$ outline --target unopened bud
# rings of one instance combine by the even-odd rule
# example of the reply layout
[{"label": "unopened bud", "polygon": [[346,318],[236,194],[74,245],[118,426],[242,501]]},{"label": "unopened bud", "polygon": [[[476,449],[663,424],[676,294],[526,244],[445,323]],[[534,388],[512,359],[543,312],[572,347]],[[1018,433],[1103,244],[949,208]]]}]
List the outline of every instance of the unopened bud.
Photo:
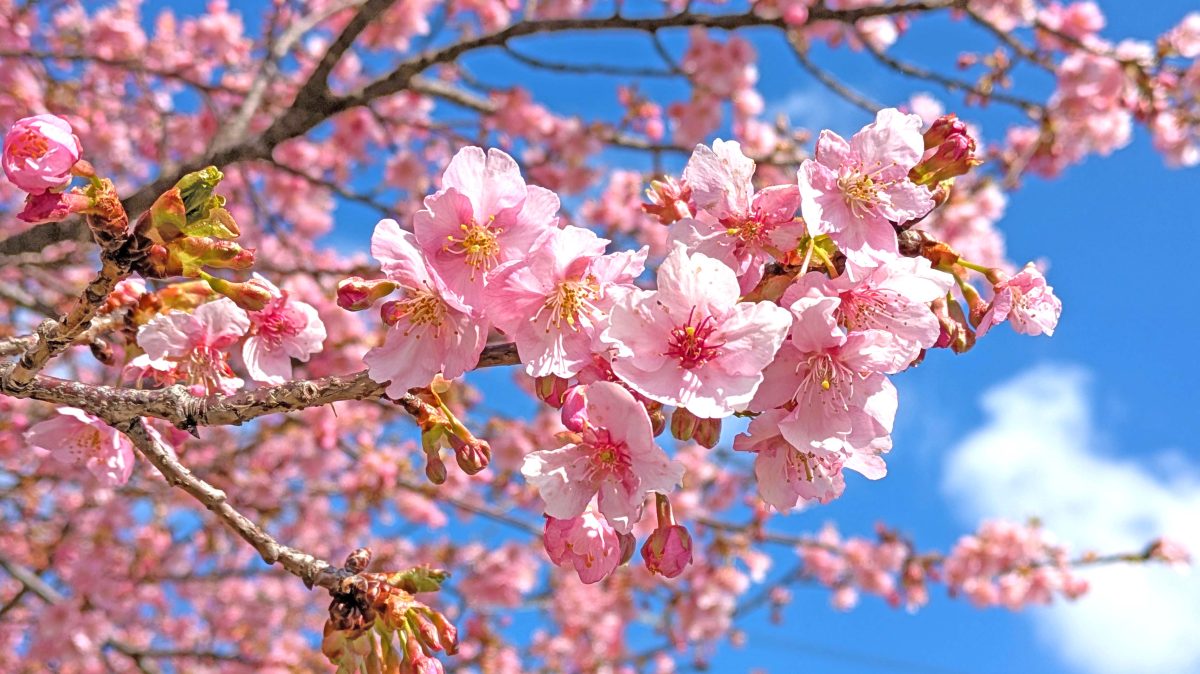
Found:
[{"label": "unopened bud", "polygon": [[183,275],[183,268],[181,263],[171,255],[170,251],[164,245],[156,244],[150,246],[138,270],[146,278],[166,278]]},{"label": "unopened bud", "polygon": [[440,643],[443,645],[447,654],[454,655],[458,650],[458,635],[457,628],[441,613],[437,611],[432,611],[431,619],[438,630]]},{"label": "unopened bud", "polygon": [[248,311],[262,311],[275,297],[270,287],[256,278],[246,282],[232,282],[201,272],[202,277],[214,291],[231,299],[241,308]]},{"label": "unopened bud", "polygon": [[640,550],[647,569],[651,572],[669,578],[674,578],[680,575],[692,561],[692,540],[686,528],[677,524],[665,526],[660,524],[647,539]]},{"label": "unopened bud", "polygon": [[448,432],[445,436],[455,453],[455,459],[461,469],[470,476],[479,473],[489,465],[491,456],[490,445],[484,440],[472,437],[464,440],[452,432]]},{"label": "unopened bud", "polygon": [[440,485],[445,483],[448,477],[447,467],[440,457],[439,453],[426,453],[426,458],[425,473],[430,482],[436,485]]},{"label": "unopened bud", "polygon": [[718,444],[720,438],[722,423],[721,419],[698,418],[693,437],[696,442],[705,448],[712,449]]},{"label": "unopened bud", "polygon": [[401,632],[406,635],[403,646],[406,658],[410,664],[415,665],[422,660],[428,659],[421,646],[420,642],[415,633],[411,632]]},{"label": "unopened bud", "polygon": [[391,293],[399,287],[395,282],[387,279],[375,280],[367,280],[356,276],[341,280],[338,284],[336,300],[339,307],[351,311],[360,311],[370,308],[375,302]]},{"label": "unopened bud", "polygon": [[975,141],[970,135],[965,124],[952,115],[947,115],[939,118],[924,135],[924,143],[927,154],[933,152],[915,166],[909,173],[910,179],[915,183],[930,186],[966,173],[983,162],[975,157]]},{"label": "unopened bud", "polygon": [[420,612],[414,611],[409,614],[409,623],[412,630],[418,637],[424,647],[429,650],[438,651],[443,650],[438,631],[436,627],[430,619]]},{"label": "unopened bud", "polygon": [[441,662],[435,658],[426,656],[422,659],[413,663],[415,674],[444,674],[444,669]]},{"label": "unopened bud", "polygon": [[690,204],[692,194],[690,187],[668,176],[660,180],[652,180],[645,194],[651,203],[643,203],[642,207],[645,212],[654,217],[662,224],[668,225],[684,218],[689,218],[693,216],[693,210]]},{"label": "unopened bud", "polygon": [[396,325],[403,317],[406,313],[405,304],[401,301],[392,300],[382,304],[380,308],[380,315],[382,322],[390,327]]},{"label": "unopened bud", "polygon": [[149,211],[149,229],[143,232],[146,236],[159,243],[167,243],[183,237],[187,222],[186,207],[178,188],[172,188],[159,196],[152,205]]},{"label": "unopened bud", "polygon": [[535,378],[534,388],[536,396],[541,400],[552,407],[559,408],[563,405],[564,397],[570,385],[568,380],[554,375],[548,375]]},{"label": "unopened bud", "polygon": [[561,417],[564,427],[575,432],[582,432],[587,426],[587,402],[586,386],[578,385],[569,389],[564,396],[561,411]]},{"label": "unopened bud", "polygon": [[663,433],[667,425],[666,416],[660,404],[655,407],[648,409],[648,412],[651,423],[653,436],[657,437]]},{"label": "unopened bud", "polygon": [[346,559],[344,565],[345,570],[351,573],[356,574],[363,572],[369,565],[372,555],[371,549],[365,548],[359,548],[351,552]]},{"label": "unopened bud", "polygon": [[618,565],[625,565],[631,560],[637,547],[637,541],[635,536],[631,533],[617,533],[621,554],[620,560]]},{"label": "unopened bud", "polygon": [[72,175],[90,180],[98,177],[94,167],[88,160],[80,159],[71,166],[70,172]]},{"label": "unopened bud", "polygon": [[968,135],[967,125],[953,113],[939,116],[923,134],[924,149],[929,150],[941,145],[953,137]]},{"label": "unopened bud", "polygon": [[701,420],[685,408],[679,407],[674,410],[671,419],[671,432],[673,437],[681,441],[687,441],[692,439],[699,423]]},{"label": "unopened bud", "polygon": [[168,249],[173,249],[176,255],[198,266],[241,270],[250,269],[254,265],[255,249],[243,248],[234,241],[198,236],[196,237],[187,237],[171,243]]},{"label": "unopened bud", "polygon": [[956,353],[964,353],[972,348],[975,342],[975,333],[970,329],[961,306],[956,300],[943,298],[939,298],[931,304],[931,309],[938,320],[941,331],[934,346],[938,348],[949,348]]},{"label": "unopened bud", "polygon": [[977,290],[969,283],[964,282],[959,285],[960,290],[963,294],[968,306],[968,317],[971,325],[977,327],[988,309],[988,303],[982,299]]},{"label": "unopened bud", "polygon": [[91,205],[90,199],[77,189],[73,189],[66,192],[47,192],[36,195],[28,195],[25,200],[23,209],[17,214],[17,218],[27,223],[36,224],[61,221],[74,214],[85,212]]},{"label": "unopened bud", "polygon": [[676,523],[669,498],[665,494],[655,493],[657,527],[647,539],[641,550],[642,556],[648,571],[670,578],[678,576],[692,561],[692,541],[686,528]]}]

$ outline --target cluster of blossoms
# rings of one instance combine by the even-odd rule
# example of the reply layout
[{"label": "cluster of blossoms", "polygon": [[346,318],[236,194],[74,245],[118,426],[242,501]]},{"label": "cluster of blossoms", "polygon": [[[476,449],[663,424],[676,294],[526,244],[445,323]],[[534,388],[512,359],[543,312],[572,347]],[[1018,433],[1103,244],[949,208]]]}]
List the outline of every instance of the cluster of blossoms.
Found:
[{"label": "cluster of blossoms", "polygon": [[[79,355],[124,369],[137,386],[181,384],[212,399],[293,379],[346,374],[366,366],[400,406],[353,399],[233,429],[208,426],[194,437],[155,420],[167,446],[279,539],[331,560],[350,540],[375,538],[395,515],[433,531],[481,512],[509,522],[544,512],[539,540],[484,545],[392,537],[383,562],[446,564],[464,601],[461,665],[491,672],[526,671],[528,656],[554,671],[602,671],[632,660],[673,672],[673,655],[638,656],[628,628],[651,612],[675,650],[728,637],[754,586],[769,582],[767,515],[837,498],[845,488],[844,468],[880,478],[897,403],[889,378],[940,347],[962,352],[1002,321],[1024,334],[1052,334],[1062,308],[1037,267],[1010,267],[995,227],[1007,199],[994,177],[974,172],[976,133],[914,101],[920,121],[891,109],[849,140],[826,131],[797,174],[808,132],[766,121],[752,31],[690,29],[686,47],[643,73],[680,75],[683,94],[663,102],[644,78],[614,87],[621,119],[586,119],[559,113],[536,87],[493,88],[435,54],[458,37],[469,41],[531,18],[580,18],[536,28],[627,20],[588,0],[412,0],[387,6],[327,73],[328,95],[346,104],[298,111],[298,94],[357,8],[271,2],[269,19],[243,21],[241,4],[214,0],[195,18],[125,0],[101,6],[0,2],[0,123],[47,110],[11,125],[1,158],[17,216],[0,222],[6,246],[33,223],[88,221],[98,241],[130,234],[128,219],[107,220],[121,197],[141,211],[159,194],[137,186],[185,167],[236,157],[224,185],[231,202],[211,198],[211,175],[179,181],[132,228],[151,245],[137,272],[147,279],[196,279],[152,285],[126,280],[109,296],[95,340],[63,359],[81,386],[119,379]],[[123,653],[152,669],[155,652],[185,671],[314,671],[312,597],[292,578],[270,573],[218,524],[179,535],[178,522],[195,520],[152,471],[133,471],[135,451],[127,437],[85,409],[45,407],[0,396],[0,495],[5,499],[0,558],[30,567],[66,596],[45,602],[0,571],[0,670],[111,671]],[[1095,3],[992,0],[902,5],[875,0],[758,0],[727,15],[673,0],[665,8],[728,26],[785,26],[801,49],[814,40],[882,53],[925,11],[981,20],[1010,38],[993,53],[960,55],[968,104],[1014,99],[1035,125],[1016,127],[993,153],[1010,183],[1028,171],[1049,175],[1127,144],[1142,123],[1169,165],[1200,163],[1200,14],[1191,14],[1153,44],[1100,38],[1106,21]],[[915,608],[938,580],[978,604],[1018,607],[1084,591],[1070,560],[1035,528],[991,523],[946,555],[918,554],[898,534],[843,539],[831,530],[798,546],[806,571],[847,608],[861,592]],[[441,671],[436,656],[457,646],[453,628],[410,595],[421,589],[391,574],[363,574],[365,588],[340,587],[322,646],[343,669]],[[5,260],[0,301],[17,323],[65,311],[94,273],[91,247],[67,240]],[[493,420],[477,440],[461,421],[479,401],[468,385],[450,381],[506,348],[511,341],[536,394],[552,407],[532,421]],[[344,283],[337,298],[344,308],[379,307],[388,332],[380,345],[329,298],[328,279],[367,273],[368,261],[317,248],[333,226],[339,194],[395,216],[377,227],[372,247],[387,279]],[[606,192],[573,216],[557,207],[597,185],[597,161],[608,146],[665,151],[704,142],[728,119],[734,140],[698,146],[681,176],[611,171]],[[533,603],[555,624],[525,648],[505,640],[501,611]],[[1004,79],[1022,59],[1058,83],[1052,99],[1023,106]],[[404,62],[431,52],[439,65],[398,92],[365,52]],[[246,26],[304,26],[266,68]],[[260,277],[228,282],[204,269],[250,270],[256,252],[236,246],[241,221],[280,288]],[[754,456],[709,451],[732,416],[752,419],[732,447]],[[520,158],[531,186],[502,151],[458,150],[464,136],[486,138]],[[390,444],[396,418],[416,417],[423,443]],[[745,515],[744,493],[758,487],[753,524],[721,528],[721,518]],[[1184,560],[1180,547],[1161,540],[1136,559]],[[451,445],[463,472],[446,473],[438,444]],[[440,192],[419,203],[448,161]],[[149,501],[156,517],[142,518],[129,504]],[[105,177],[81,159],[81,137]],[[435,488],[419,483],[421,451]],[[538,545],[556,568],[542,575]],[[668,427],[682,447],[656,441]],[[640,552],[644,565],[615,571]]]},{"label": "cluster of blossoms", "polygon": [[[1088,556],[1073,560],[1064,548],[1052,542],[1037,523],[1022,524],[1002,521],[986,521],[975,534],[962,537],[948,554],[921,553],[895,532],[880,527],[874,540],[860,536],[843,539],[832,525],[826,525],[818,535],[797,547],[805,577],[832,589],[831,603],[840,610],[853,609],[862,594],[879,596],[892,605],[916,609],[928,603],[930,584],[943,583],[951,595],[963,594],[979,607],[1000,605],[1015,611],[1030,605],[1050,604],[1056,597],[1074,599],[1087,592],[1088,584],[1076,568],[1090,563]],[[1143,556],[1165,559],[1151,547]],[[774,600],[782,604],[790,598],[784,593]]]},{"label": "cluster of blossoms", "polygon": [[[675,523],[666,497],[679,484],[683,468],[655,444],[672,406],[671,429],[677,439],[716,445],[722,420],[736,414],[755,417],[733,448],[756,454],[755,472],[763,500],[782,511],[806,501],[829,502],[844,490],[843,468],[882,478],[898,399],[888,376],[903,371],[933,347],[969,348],[966,343],[1006,319],[1026,334],[1052,333],[1062,306],[1032,265],[1013,277],[962,259],[945,245],[925,241],[917,253],[901,256],[898,232],[909,230],[935,208],[934,191],[974,167],[974,142],[954,117],[941,117],[923,134],[921,117],[888,109],[850,139],[822,132],[814,158],[802,163],[796,183],[754,188],[756,166],[735,141],[697,147],[678,181],[657,182],[647,209],[666,225],[668,253],[656,270],[654,290],[639,287],[649,249],[606,253],[609,242],[586,228],[559,223],[557,195],[523,180],[516,162],[501,150],[462,149],[447,166],[440,190],[427,198],[408,232],[392,219],[378,223],[371,244],[385,279],[348,278],[339,284],[338,301],[343,308],[363,310],[380,301],[380,317],[389,327],[383,343],[365,355],[369,375],[396,399],[439,378],[453,379],[476,367],[492,329],[511,340],[541,399],[562,411],[561,448],[530,451],[520,469],[545,502],[547,552],[558,564],[572,564],[588,581],[597,581],[633,554],[629,536],[652,492],[660,500],[658,526],[642,550],[648,566],[676,576],[691,557],[687,531]],[[991,282],[992,301],[985,301],[966,278],[975,269]]]}]

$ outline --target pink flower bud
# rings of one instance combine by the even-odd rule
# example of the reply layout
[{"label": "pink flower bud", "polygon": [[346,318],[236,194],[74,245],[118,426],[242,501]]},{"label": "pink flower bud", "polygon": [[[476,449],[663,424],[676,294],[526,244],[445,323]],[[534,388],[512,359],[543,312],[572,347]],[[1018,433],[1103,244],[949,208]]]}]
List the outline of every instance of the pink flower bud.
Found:
[{"label": "pink flower bud", "polygon": [[673,437],[681,441],[687,441],[692,439],[699,423],[700,419],[684,408],[678,408],[674,410],[671,419],[671,432]]},{"label": "pink flower bud", "polygon": [[563,404],[563,399],[570,385],[568,380],[554,375],[547,375],[535,379],[535,393],[540,400],[555,408],[560,408]]},{"label": "pink flower bud", "polygon": [[378,280],[368,280],[355,276],[340,281],[337,288],[337,303],[339,307],[351,311],[359,311],[367,309],[376,301],[388,295],[398,288],[398,284],[392,281],[384,279]]},{"label": "pink flower bud", "polygon": [[213,290],[231,299],[241,308],[248,311],[261,311],[276,297],[270,286],[256,278],[246,282],[233,282],[204,274],[205,279]]},{"label": "pink flower bud", "polygon": [[620,560],[618,566],[626,564],[631,560],[637,548],[637,541],[635,536],[631,533],[626,533],[622,534],[618,533],[618,539],[620,546]]},{"label": "pink flower bud", "polygon": [[681,183],[668,176],[661,180],[653,180],[645,193],[651,203],[643,203],[642,207],[645,212],[652,216],[656,217],[661,224],[668,225],[684,218],[692,217],[693,210],[690,204],[691,198],[691,190],[685,183]]},{"label": "pink flower bud", "polygon": [[440,641],[448,655],[454,655],[458,650],[458,631],[454,624],[449,621],[441,612],[433,611],[431,618],[438,631]]},{"label": "pink flower bud", "polygon": [[692,561],[692,541],[686,528],[677,524],[665,526],[661,525],[648,537],[640,550],[647,569],[653,573],[672,578],[679,576]]},{"label": "pink flower bud", "polygon": [[418,638],[425,648],[434,651],[439,651],[444,650],[436,627],[431,620],[420,612],[414,612],[409,614],[409,622]]},{"label": "pink flower bud", "polygon": [[61,221],[73,214],[82,212],[90,206],[90,201],[85,195],[72,191],[60,193],[56,192],[47,192],[40,194],[31,194],[27,196],[24,207],[21,212],[17,214],[17,218],[27,223],[36,224]]},{"label": "pink flower bud", "polygon": [[648,409],[648,412],[652,427],[652,435],[656,437],[662,434],[666,427],[666,417],[661,405]]},{"label": "pink flower bud", "polygon": [[968,135],[967,125],[953,114],[947,114],[937,118],[923,136],[925,151],[939,146],[953,137]]},{"label": "pink flower bud", "polygon": [[414,672],[417,674],[444,674],[444,669],[440,661],[435,658],[426,656],[421,659],[414,661]]},{"label": "pink flower bud", "polygon": [[722,423],[720,419],[699,418],[693,436],[694,440],[703,447],[710,449],[714,448],[718,443],[720,438]]},{"label": "pink flower bud", "polygon": [[31,195],[60,190],[70,183],[71,177],[71,168],[80,158],[83,147],[67,121],[54,115],[44,114],[18,120],[9,130],[5,137],[2,160],[4,171],[10,182]]},{"label": "pink flower bud", "polygon": [[448,477],[448,472],[445,464],[437,453],[426,453],[426,460],[425,473],[430,482],[436,485],[444,484]]},{"label": "pink flower bud", "polygon": [[569,389],[563,398],[563,404],[561,410],[562,423],[568,429],[575,432],[582,432],[587,426],[587,402],[586,387],[577,385]]},{"label": "pink flower bud", "polygon": [[405,304],[401,301],[394,300],[383,303],[380,308],[380,316],[384,324],[390,327],[396,325],[402,319],[405,314]]},{"label": "pink flower bud", "polygon": [[973,168],[983,162],[975,156],[976,145],[965,124],[953,115],[946,115],[939,118],[924,135],[924,143],[927,156],[910,171],[909,177],[915,183],[925,185],[935,185],[945,180],[968,173]]},{"label": "pink flower bud", "polygon": [[490,445],[484,440],[472,437],[465,440],[452,432],[447,432],[445,436],[450,445],[455,452],[456,461],[461,469],[470,476],[479,473],[489,465],[491,456]]}]

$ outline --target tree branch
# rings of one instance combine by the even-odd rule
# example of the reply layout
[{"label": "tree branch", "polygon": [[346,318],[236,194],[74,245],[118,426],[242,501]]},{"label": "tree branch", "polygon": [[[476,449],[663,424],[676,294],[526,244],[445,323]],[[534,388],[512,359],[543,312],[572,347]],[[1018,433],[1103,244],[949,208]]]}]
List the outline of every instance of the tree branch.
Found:
[{"label": "tree branch", "polygon": [[[386,384],[371,381],[365,370],[349,375],[294,381],[228,396],[207,397],[194,395],[181,385],[153,390],[90,385],[39,374],[26,388],[17,389],[4,387],[5,376],[15,367],[11,364],[0,364],[0,392],[13,396],[80,408],[115,423],[124,423],[141,416],[160,418],[186,429],[210,425],[239,425],[263,415],[296,411],[342,401],[384,398]],[[514,343],[506,343],[486,347],[477,367],[486,367],[517,364],[519,360]]]},{"label": "tree branch", "polygon": [[261,527],[244,515],[230,503],[225,492],[198,477],[176,459],[172,452],[154,435],[150,434],[141,417],[128,421],[122,421],[113,425],[129,437],[135,447],[164,477],[171,486],[180,488],[201,503],[239,536],[251,545],[268,564],[278,564],[292,574],[302,579],[309,588],[318,586],[333,590],[346,573],[328,562],[280,543]]}]

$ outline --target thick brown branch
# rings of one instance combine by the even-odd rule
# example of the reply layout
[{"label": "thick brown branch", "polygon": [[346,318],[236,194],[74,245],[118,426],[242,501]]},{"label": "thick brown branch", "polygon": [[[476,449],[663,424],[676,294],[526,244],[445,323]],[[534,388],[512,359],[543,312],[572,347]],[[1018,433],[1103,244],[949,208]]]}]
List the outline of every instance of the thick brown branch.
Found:
[{"label": "thick brown branch", "polygon": [[[342,401],[382,398],[387,385],[373,382],[364,371],[349,375],[295,381],[224,397],[204,397],[191,394],[181,385],[155,390],[90,385],[39,374],[30,385],[22,389],[4,388],[4,378],[13,368],[13,364],[0,364],[0,393],[79,408],[113,422],[126,422],[141,416],[160,418],[182,428],[210,425],[238,425],[265,415],[295,411]],[[515,345],[507,343],[487,347],[481,356],[478,367],[488,367],[519,363]]]}]

